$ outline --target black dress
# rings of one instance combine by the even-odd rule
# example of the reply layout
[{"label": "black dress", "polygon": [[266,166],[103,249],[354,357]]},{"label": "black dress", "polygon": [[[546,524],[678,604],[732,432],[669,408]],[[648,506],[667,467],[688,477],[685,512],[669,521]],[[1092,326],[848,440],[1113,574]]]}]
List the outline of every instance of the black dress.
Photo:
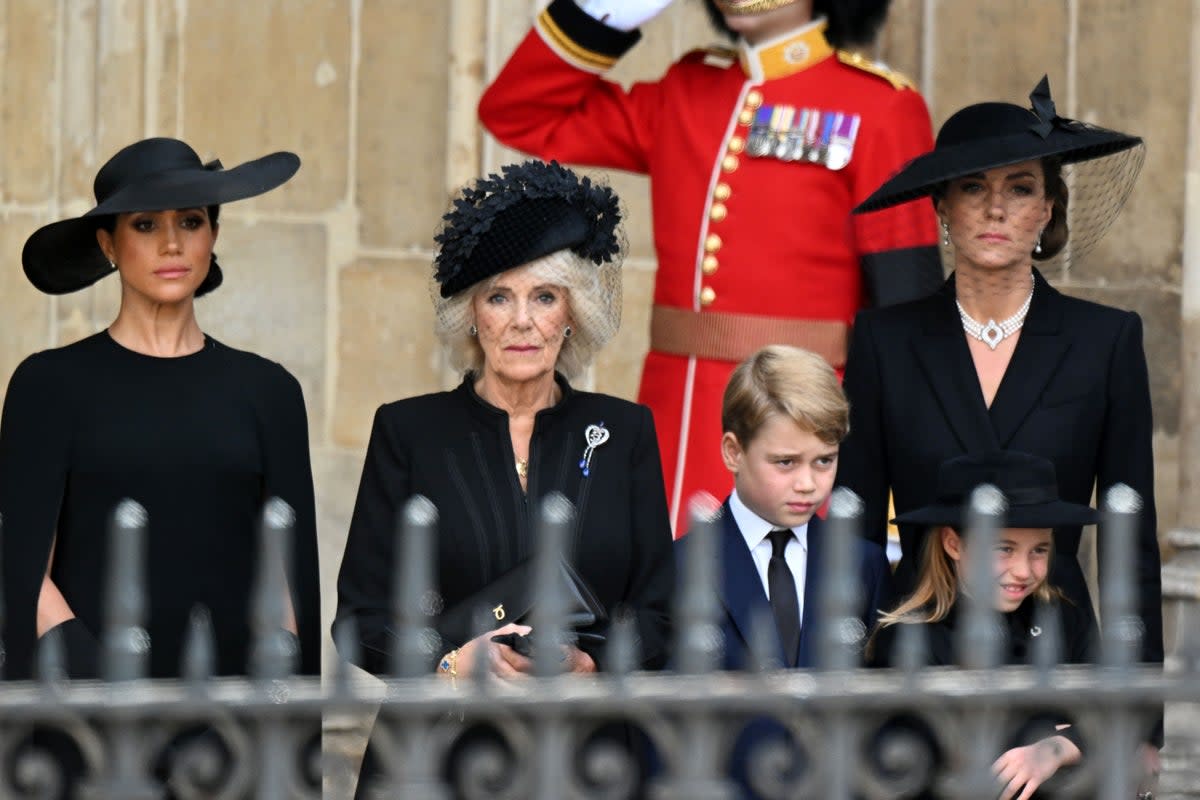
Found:
[{"label": "black dress", "polygon": [[258,518],[264,499],[279,495],[296,511],[290,591],[299,631],[301,672],[319,673],[319,596],[314,503],[304,403],[298,382],[280,365],[207,339],[202,351],[179,358],[154,358],[125,349],[103,331],[71,345],[30,356],[18,367],[8,386],[0,432],[0,511],[3,515],[4,642],[8,655],[4,676],[15,679],[30,677],[36,641],[35,616],[41,583],[54,541],[51,576],[87,633],[97,638],[102,632],[108,556],[108,520],[115,506],[126,497],[138,501],[148,512],[146,584],[151,677],[177,676],[191,610],[201,605],[211,614],[219,675],[245,673],[250,642],[249,603],[256,570]]},{"label": "black dress", "polygon": [[[352,617],[357,621],[361,667],[380,675],[389,668],[394,527],[398,512],[413,494],[426,495],[436,506],[439,514],[435,578],[446,608],[451,608],[536,551],[535,524],[539,501],[551,492],[562,492],[576,507],[576,523],[568,546],[574,565],[612,617],[621,608],[635,617],[643,668],[658,669],[666,663],[669,634],[668,613],[675,579],[672,540],[653,421],[648,408],[606,395],[574,391],[562,376],[556,376],[562,395],[558,404],[537,413],[530,441],[527,492],[522,492],[515,468],[507,414],[480,399],[469,376],[455,390],[397,401],[381,407],[376,414],[338,583],[338,621]],[[585,453],[585,429],[602,423],[610,438],[594,450],[586,474],[579,464]],[[591,652],[601,670],[606,667],[605,653]],[[363,776],[375,770],[368,759]],[[428,663],[432,673],[438,652]]]}]

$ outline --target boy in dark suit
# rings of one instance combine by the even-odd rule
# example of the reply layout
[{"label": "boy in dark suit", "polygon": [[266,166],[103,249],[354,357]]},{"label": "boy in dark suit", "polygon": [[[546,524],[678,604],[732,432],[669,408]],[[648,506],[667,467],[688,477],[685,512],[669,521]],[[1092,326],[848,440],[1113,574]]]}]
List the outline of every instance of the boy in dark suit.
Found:
[{"label": "boy in dark suit", "polygon": [[[784,668],[808,668],[817,664],[818,608],[822,577],[822,520],[816,515],[834,488],[840,442],[848,432],[849,406],[833,369],[818,355],[792,346],[772,345],[758,351],[734,369],[723,396],[721,452],[735,487],[722,506],[718,589],[724,612],[720,627],[724,638],[723,669],[736,670],[751,666],[751,643],[762,620],[774,620],[777,659]],[[873,629],[879,610],[890,603],[890,571],[882,546],[860,539],[857,578],[861,583],[863,602],[860,615],[864,633]],[[786,736],[772,720],[754,720],[742,731],[731,753],[730,773],[747,797],[754,797],[746,773],[747,754],[768,739]],[[682,562],[688,554],[687,536],[676,542],[676,557]]]},{"label": "boy in dark suit", "polygon": [[[821,357],[800,348],[776,345],[759,350],[735,369],[723,396],[721,449],[724,462],[734,478],[734,489],[723,504],[720,553],[725,669],[741,669],[748,665],[754,620],[774,617],[780,664],[786,667],[812,667],[816,662],[817,603],[820,591],[822,552],[822,520],[815,515],[830,495],[836,478],[839,444],[848,432],[849,406],[834,371]],[[861,612],[864,632],[872,630],[879,610],[890,602],[890,570],[883,550],[877,543],[861,542],[858,574],[864,600]],[[686,558],[687,537],[676,543],[677,558]]]}]

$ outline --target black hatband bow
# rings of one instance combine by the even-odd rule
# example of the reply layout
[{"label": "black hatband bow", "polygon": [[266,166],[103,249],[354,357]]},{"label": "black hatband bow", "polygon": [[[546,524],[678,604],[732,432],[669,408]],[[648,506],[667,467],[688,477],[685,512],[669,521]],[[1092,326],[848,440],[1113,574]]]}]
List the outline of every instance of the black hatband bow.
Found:
[{"label": "black hatband bow", "polygon": [[1055,125],[1065,121],[1057,115],[1055,104],[1051,96],[1047,75],[1044,75],[1030,95],[1031,106],[1033,111],[1040,121],[1030,126],[1030,130],[1044,138],[1048,137]]}]

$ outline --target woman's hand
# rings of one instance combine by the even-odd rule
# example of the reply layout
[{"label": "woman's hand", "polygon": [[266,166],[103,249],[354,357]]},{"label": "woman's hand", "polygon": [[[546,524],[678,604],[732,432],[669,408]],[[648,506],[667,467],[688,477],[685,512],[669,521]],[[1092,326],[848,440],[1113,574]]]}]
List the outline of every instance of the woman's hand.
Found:
[{"label": "woman's hand", "polygon": [[[495,675],[508,679],[518,678],[532,673],[534,665],[532,660],[518,653],[507,645],[492,641],[493,637],[501,634],[514,633],[526,636],[533,631],[530,626],[511,623],[474,638],[459,648],[455,661],[455,677],[468,677],[482,665],[486,665]],[[592,656],[572,645],[568,645],[563,648],[564,671],[576,674],[592,674],[598,670]],[[439,670],[438,675],[449,676],[448,672]]]},{"label": "woman's hand", "polygon": [[1139,793],[1152,793],[1157,790],[1158,779],[1161,771],[1161,756],[1158,749],[1151,744],[1143,743],[1138,747],[1138,759],[1141,771],[1138,789]]},{"label": "woman's hand", "polygon": [[1041,785],[1056,773],[1060,767],[1078,762],[1082,755],[1077,746],[1064,736],[1054,735],[1030,745],[1011,749],[1004,753],[993,765],[992,770],[1004,787],[999,800],[1028,800]]},{"label": "woman's hand", "polygon": [[572,645],[564,646],[565,656],[564,660],[566,671],[576,674],[591,674],[597,671],[596,664],[590,655],[576,647]]},{"label": "woman's hand", "polygon": [[[533,665],[531,660],[517,653],[510,647],[491,641],[492,637],[502,634],[511,633],[526,635],[533,631],[530,626],[510,623],[472,639],[458,649],[455,665],[456,677],[469,678],[477,668],[489,669],[498,676],[511,679],[531,672]],[[439,670],[437,674],[448,677],[449,673]]]}]

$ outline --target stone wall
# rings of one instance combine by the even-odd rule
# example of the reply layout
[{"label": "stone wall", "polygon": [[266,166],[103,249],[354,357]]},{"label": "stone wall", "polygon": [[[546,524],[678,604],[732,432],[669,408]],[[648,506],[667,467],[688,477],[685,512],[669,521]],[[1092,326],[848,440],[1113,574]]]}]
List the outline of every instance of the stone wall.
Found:
[{"label": "stone wall", "polygon": [[[226,286],[198,304],[202,326],[220,340],[278,359],[300,378],[308,402],[319,503],[327,609],[332,609],[334,581],[373,410],[383,401],[440,388],[450,381],[434,342],[428,293],[432,236],[454,185],[515,157],[482,134],[473,120],[478,91],[527,29],[537,0],[56,0],[0,0],[0,387],[25,354],[75,340],[106,325],[114,317],[118,286],[112,277],[86,292],[51,299],[30,288],[19,268],[20,247],[35,226],[91,208],[90,182],[100,164],[119,147],[144,135],[177,135],[229,166],[276,149],[295,150],[305,165],[285,188],[225,210],[218,248],[226,274]],[[963,104],[986,98],[1021,102],[1041,74],[1048,73],[1062,114],[1142,133],[1149,143],[1146,167],[1125,212],[1097,251],[1050,278],[1068,292],[1139,311],[1145,320],[1158,434],[1163,528],[1174,523],[1180,384],[1179,304],[1188,105],[1193,91],[1189,55],[1192,4],[1186,0],[894,0],[891,21],[878,43],[878,55],[917,80],[929,102],[935,126]],[[653,264],[646,185],[639,176],[612,175],[631,212],[623,330],[593,371],[593,386],[626,397],[635,396],[646,339]],[[714,40],[696,0],[680,0],[645,29],[646,39],[618,66],[618,80],[657,76],[677,54]]]}]

